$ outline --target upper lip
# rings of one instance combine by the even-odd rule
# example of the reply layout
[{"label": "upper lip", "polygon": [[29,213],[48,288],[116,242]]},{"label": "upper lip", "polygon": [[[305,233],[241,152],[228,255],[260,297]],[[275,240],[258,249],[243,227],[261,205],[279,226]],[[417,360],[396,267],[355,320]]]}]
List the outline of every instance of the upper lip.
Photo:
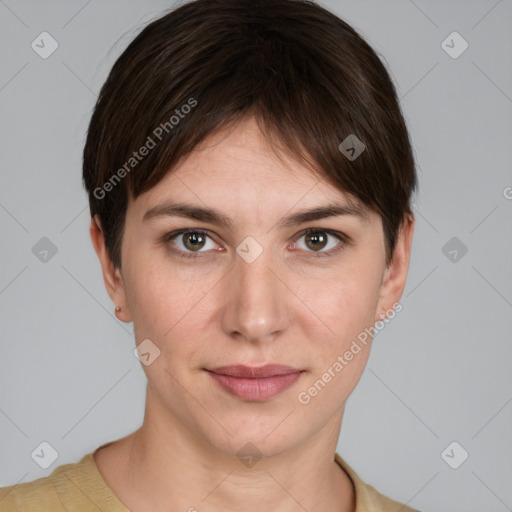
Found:
[{"label": "upper lip", "polygon": [[259,367],[253,367],[242,365],[235,365],[218,367],[208,370],[209,371],[218,374],[242,378],[262,378],[280,375],[284,375],[301,372],[301,370],[286,365],[274,364],[269,364]]}]

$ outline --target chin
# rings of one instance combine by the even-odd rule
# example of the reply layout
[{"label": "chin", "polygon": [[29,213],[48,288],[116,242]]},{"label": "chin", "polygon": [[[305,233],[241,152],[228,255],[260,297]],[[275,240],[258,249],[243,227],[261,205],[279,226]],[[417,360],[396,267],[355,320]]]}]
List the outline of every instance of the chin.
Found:
[{"label": "chin", "polygon": [[305,422],[298,422],[293,413],[287,418],[291,410],[290,406],[280,414],[243,416],[239,414],[231,418],[226,416],[222,417],[222,427],[215,422],[202,426],[202,435],[208,444],[229,457],[236,457],[243,464],[249,468],[248,459],[254,466],[254,462],[262,457],[271,457],[278,456],[292,449],[301,443],[301,440],[307,439],[311,433],[305,427]]}]

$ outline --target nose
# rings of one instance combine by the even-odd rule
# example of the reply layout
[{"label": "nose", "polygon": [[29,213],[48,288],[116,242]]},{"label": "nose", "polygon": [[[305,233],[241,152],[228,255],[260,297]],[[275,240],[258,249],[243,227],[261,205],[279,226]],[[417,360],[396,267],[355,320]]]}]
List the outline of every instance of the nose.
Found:
[{"label": "nose", "polygon": [[233,269],[224,283],[223,298],[223,305],[220,315],[221,327],[228,336],[253,343],[265,343],[274,340],[288,328],[290,315],[289,304],[291,292],[283,283],[284,279],[277,270],[270,250],[264,250],[255,260],[250,263],[236,253]]}]

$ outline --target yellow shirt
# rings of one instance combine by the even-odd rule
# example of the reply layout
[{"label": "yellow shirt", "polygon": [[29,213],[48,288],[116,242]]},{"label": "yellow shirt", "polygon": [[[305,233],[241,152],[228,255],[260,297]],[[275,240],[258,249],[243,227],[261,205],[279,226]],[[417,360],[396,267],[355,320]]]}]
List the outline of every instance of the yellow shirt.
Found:
[{"label": "yellow shirt", "polygon": [[[126,512],[130,512],[128,508],[123,504],[106,484],[94,461],[94,451],[83,456],[79,462],[66,464],[59,466],[49,475],[32,481],[0,488],[0,512],[6,512]],[[364,483],[339,455],[335,452],[335,460],[349,476],[354,484],[356,500],[356,512],[418,512],[379,493],[371,486]]]}]

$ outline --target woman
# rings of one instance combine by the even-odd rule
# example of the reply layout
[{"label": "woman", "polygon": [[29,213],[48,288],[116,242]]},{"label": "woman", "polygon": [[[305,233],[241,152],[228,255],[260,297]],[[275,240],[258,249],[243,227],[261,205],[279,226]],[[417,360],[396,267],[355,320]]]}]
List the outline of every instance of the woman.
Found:
[{"label": "woman", "polygon": [[332,510],[347,512],[412,510],[367,486],[335,451],[346,401],[364,370],[376,326],[393,318],[406,282],[414,224],[410,200],[416,186],[415,168],[408,134],[391,79],[375,52],[349,25],[316,4],[300,0],[199,0],[188,3],[149,24],[119,57],[101,91],[90,124],[84,151],[83,177],[90,201],[92,241],[101,264],[105,285],[120,321],[133,322],[138,355],[148,380],[144,422],[137,431],[85,455],[78,463],[58,466],[49,477],[0,489],[1,510],[205,511]]}]

